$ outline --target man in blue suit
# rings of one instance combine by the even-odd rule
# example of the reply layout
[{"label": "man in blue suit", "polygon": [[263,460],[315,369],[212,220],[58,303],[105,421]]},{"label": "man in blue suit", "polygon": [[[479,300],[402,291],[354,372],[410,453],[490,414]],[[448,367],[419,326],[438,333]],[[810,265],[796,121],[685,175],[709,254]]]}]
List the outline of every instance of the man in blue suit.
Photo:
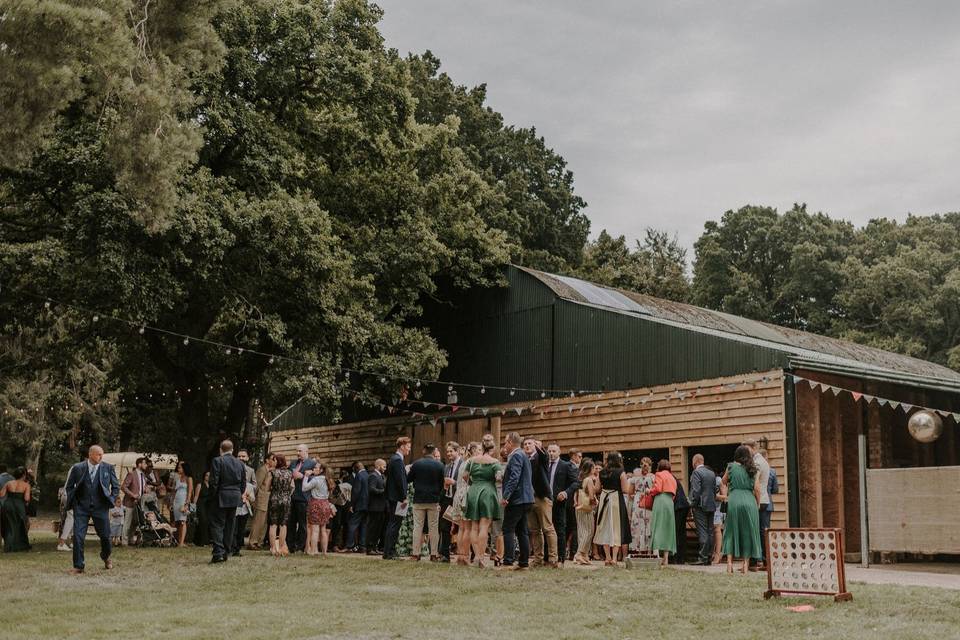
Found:
[{"label": "man in blue suit", "polygon": [[407,507],[407,476],[404,461],[405,456],[409,455],[412,447],[411,438],[404,436],[397,438],[397,450],[388,462],[385,483],[385,495],[387,502],[387,524],[384,536],[383,559],[397,559],[396,550],[399,532],[404,516],[396,514],[397,506]]},{"label": "man in blue suit", "polygon": [[70,470],[65,488],[67,509],[73,509],[74,516],[73,539],[73,567],[69,573],[79,575],[85,571],[84,544],[90,519],[93,519],[94,526],[101,543],[101,557],[107,570],[112,569],[113,565],[110,556],[112,551],[109,512],[113,507],[119,492],[119,483],[114,466],[102,461],[104,451],[99,445],[93,445],[89,448],[87,460],[74,465]]},{"label": "man in blue suit", "polygon": [[354,474],[351,491],[351,513],[348,525],[346,546],[348,551],[360,553],[365,551],[364,545],[366,538],[366,522],[369,499],[368,478],[368,473],[361,462],[357,461],[353,463],[352,467]]},{"label": "man in blue suit", "polygon": [[530,460],[521,448],[522,438],[517,432],[510,432],[505,438],[504,447],[507,453],[508,459],[503,478],[501,503],[505,508],[502,525],[504,540],[504,556],[503,567],[513,568],[515,550],[519,542],[519,557],[516,569],[525,569],[529,566],[530,543],[527,525],[527,515],[534,502],[534,491],[532,481],[532,470]]}]

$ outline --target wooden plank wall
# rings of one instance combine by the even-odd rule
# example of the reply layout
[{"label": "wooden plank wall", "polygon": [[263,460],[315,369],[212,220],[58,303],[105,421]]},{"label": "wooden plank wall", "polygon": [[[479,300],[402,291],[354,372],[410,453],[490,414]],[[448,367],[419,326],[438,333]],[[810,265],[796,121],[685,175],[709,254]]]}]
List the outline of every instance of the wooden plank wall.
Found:
[{"label": "wooden plank wall", "polygon": [[274,452],[283,454],[289,459],[296,456],[296,447],[300,444],[308,444],[311,455],[315,455],[332,469],[338,471],[349,466],[357,460],[369,465],[377,458],[386,458],[393,454],[397,437],[403,435],[412,436],[412,427],[400,418],[388,418],[352,423],[309,427],[277,432],[271,435],[269,449]]},{"label": "wooden plank wall", "polygon": [[868,469],[867,476],[870,550],[882,552],[908,552],[928,554],[941,553],[960,554],[960,466],[893,469]]},{"label": "wooden plank wall", "polygon": [[356,460],[369,466],[377,458],[387,458],[394,453],[396,439],[403,434],[413,439],[412,459],[419,458],[423,446],[429,442],[441,447],[450,440],[465,444],[470,441],[479,441],[483,434],[490,432],[500,441],[499,417],[448,420],[445,424],[412,426],[406,418],[379,419],[353,423],[308,427],[278,432],[271,435],[270,450],[284,455],[289,459],[296,454],[296,447],[302,443],[309,445],[311,453],[335,470],[349,467]]},{"label": "wooden plank wall", "polygon": [[[854,400],[849,393],[841,392],[838,396],[829,391],[812,390],[806,382],[798,382],[796,390],[799,470],[800,524],[805,527],[842,527],[845,531],[845,548],[851,553],[860,551],[860,531],[858,435],[863,433],[867,436],[868,466],[873,469],[898,466],[928,466],[957,464],[960,449],[950,420],[944,420],[944,436],[934,443],[921,444],[911,438],[906,428],[908,417],[902,410]],[[956,399],[947,395],[925,392],[902,386],[798,369],[799,376],[838,387],[921,406],[949,409],[956,406]]]},{"label": "wooden plank wall", "polygon": [[[502,432],[517,431],[524,435],[533,435],[546,442],[556,442],[564,452],[572,448],[602,452],[660,448],[669,448],[672,468],[686,486],[688,477],[687,458],[698,446],[736,444],[746,439],[767,437],[771,465],[776,469],[782,490],[774,498],[775,511],[773,521],[778,526],[786,526],[788,486],[786,468],[784,405],[782,372],[776,371],[659,386],[597,396],[540,401],[533,412],[504,416],[501,425]],[[658,399],[675,391],[697,395],[681,399],[660,399],[642,404],[626,404],[653,393]],[[738,383],[732,390],[724,385]]]},{"label": "wooden plank wall", "polygon": [[[311,427],[276,433],[271,438],[272,450],[294,456],[297,444],[306,443],[316,455],[334,468],[347,467],[356,459],[369,464],[376,458],[393,454],[396,437],[404,433],[414,439],[413,458],[419,457],[419,447],[428,440],[440,446],[449,439],[464,443],[490,431],[500,443],[507,432],[514,431],[559,444],[564,452],[575,447],[585,451],[615,451],[668,448],[673,469],[686,485],[689,472],[687,465],[688,454],[700,446],[738,444],[748,438],[767,438],[770,462],[777,472],[782,491],[774,497],[775,511],[773,521],[777,526],[787,526],[788,477],[786,470],[783,382],[781,370],[579,397],[502,405],[506,408],[524,407],[523,415],[485,418],[448,419],[446,425],[412,427],[400,417],[347,424]],[[640,404],[634,402],[652,393],[658,399]],[[683,399],[664,397],[677,391],[688,395]]]}]

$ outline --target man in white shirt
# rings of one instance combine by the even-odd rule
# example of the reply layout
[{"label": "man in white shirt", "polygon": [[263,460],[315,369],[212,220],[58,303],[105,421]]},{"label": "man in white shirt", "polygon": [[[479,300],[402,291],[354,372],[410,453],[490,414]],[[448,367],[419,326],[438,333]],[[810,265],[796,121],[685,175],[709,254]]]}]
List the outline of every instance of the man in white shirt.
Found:
[{"label": "man in white shirt", "polygon": [[[765,535],[770,523],[770,517],[768,509],[770,498],[768,491],[768,483],[770,471],[770,467],[768,463],[758,450],[758,446],[756,440],[746,440],[742,444],[750,449],[753,456],[753,462],[756,468],[759,477],[760,491],[760,502],[759,507],[760,521],[761,553],[764,553],[765,546]],[[757,570],[763,570],[763,557],[757,566]]]}]

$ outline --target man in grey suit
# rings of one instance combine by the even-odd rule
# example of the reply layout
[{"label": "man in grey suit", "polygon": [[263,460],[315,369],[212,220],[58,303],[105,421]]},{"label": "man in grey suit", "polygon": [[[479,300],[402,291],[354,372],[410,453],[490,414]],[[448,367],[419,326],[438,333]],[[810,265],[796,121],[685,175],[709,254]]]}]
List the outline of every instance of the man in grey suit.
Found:
[{"label": "man in grey suit", "polygon": [[208,514],[211,541],[213,546],[211,563],[221,563],[226,561],[229,549],[227,545],[232,545],[234,538],[236,511],[241,504],[244,491],[246,487],[246,472],[245,465],[233,455],[233,443],[229,440],[224,440],[220,446],[221,455],[212,460],[209,479],[209,496]]},{"label": "man in grey suit", "polygon": [[700,454],[696,454],[692,460],[694,470],[690,479],[690,492],[688,497],[690,504],[693,509],[699,544],[699,558],[696,564],[703,565],[709,565],[713,546],[713,520],[716,509],[716,499],[715,495],[716,475],[710,468],[704,465],[704,457]]}]

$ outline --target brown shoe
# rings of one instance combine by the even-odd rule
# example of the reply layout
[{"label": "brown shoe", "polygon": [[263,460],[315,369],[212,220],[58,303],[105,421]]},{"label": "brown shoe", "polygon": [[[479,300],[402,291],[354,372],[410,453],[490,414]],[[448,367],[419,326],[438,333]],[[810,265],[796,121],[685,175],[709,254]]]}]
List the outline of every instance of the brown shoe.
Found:
[{"label": "brown shoe", "polygon": [[104,561],[104,568],[105,570],[109,570],[113,569],[113,565],[112,560],[109,558]]},{"label": "brown shoe", "polygon": [[439,562],[440,560],[440,556],[430,556],[430,562]]},{"label": "brown shoe", "polygon": [[413,555],[409,558],[411,561],[418,562],[420,561],[420,556],[418,555]]},{"label": "brown shoe", "polygon": [[546,566],[550,568],[558,569],[561,566],[556,562],[548,562]]},{"label": "brown shoe", "polygon": [[75,568],[71,568],[68,572],[69,574],[74,575],[81,575],[84,573],[84,569]]}]

